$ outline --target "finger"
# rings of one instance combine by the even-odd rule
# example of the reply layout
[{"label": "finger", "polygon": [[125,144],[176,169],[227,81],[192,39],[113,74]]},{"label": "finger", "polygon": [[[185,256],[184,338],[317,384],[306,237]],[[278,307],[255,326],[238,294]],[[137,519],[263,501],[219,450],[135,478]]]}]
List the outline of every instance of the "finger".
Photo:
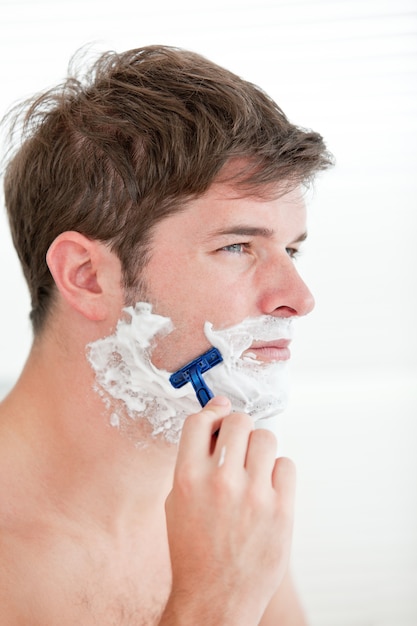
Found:
[{"label": "finger", "polygon": [[251,433],[245,463],[247,471],[252,480],[258,481],[266,485],[271,485],[273,478],[273,472],[275,464],[277,448],[277,441],[275,436],[272,432],[265,429],[256,429]]},{"label": "finger", "polygon": [[222,419],[229,414],[231,408],[230,401],[226,398],[222,396],[218,396],[211,399],[207,405],[198,413],[191,415],[185,420],[179,445],[177,460],[177,465],[187,460],[189,462],[199,462],[203,458],[207,458],[210,454],[212,436],[220,427]]},{"label": "finger", "polygon": [[272,481],[274,489],[278,496],[281,509],[291,520],[294,512],[295,496],[296,472],[294,463],[290,459],[283,457],[276,459],[272,475]]},{"label": "finger", "polygon": [[253,429],[253,421],[248,415],[240,413],[231,413],[222,420],[213,455],[213,459],[218,467],[225,467],[228,471],[237,470],[241,470],[244,468],[248,445],[249,437]]}]

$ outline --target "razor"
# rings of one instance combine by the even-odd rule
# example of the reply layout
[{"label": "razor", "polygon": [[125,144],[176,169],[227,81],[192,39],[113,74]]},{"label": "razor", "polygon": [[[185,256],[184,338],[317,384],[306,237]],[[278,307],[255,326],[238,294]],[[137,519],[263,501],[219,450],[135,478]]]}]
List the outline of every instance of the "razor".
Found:
[{"label": "razor", "polygon": [[202,374],[210,369],[219,363],[223,361],[220,351],[214,347],[205,353],[196,358],[180,369],[172,374],[169,379],[171,384],[174,388],[180,388],[190,381],[200,404],[203,408],[214,395],[204,380]]}]

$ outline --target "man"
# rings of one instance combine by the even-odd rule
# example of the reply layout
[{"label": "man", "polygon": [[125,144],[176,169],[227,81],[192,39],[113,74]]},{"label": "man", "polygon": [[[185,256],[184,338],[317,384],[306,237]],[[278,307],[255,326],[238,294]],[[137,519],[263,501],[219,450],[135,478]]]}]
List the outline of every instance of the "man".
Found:
[{"label": "man", "polygon": [[[212,368],[213,393],[219,393],[232,363],[243,363],[249,388],[241,391],[252,401],[251,380],[272,391],[268,406],[275,412],[277,390],[262,378],[288,361],[290,336],[276,330],[313,309],[313,299],[292,262],[305,236],[305,209],[301,187],[331,162],[320,135],[293,126],[274,102],[259,89],[193,53],[165,47],[150,47],[119,54],[103,54],[83,82],[75,78],[30,102],[22,121],[23,142],[7,164],[5,194],[13,238],[31,294],[34,341],[24,371],[0,408],[0,527],[0,624],[42,626],[74,624],[183,625],[301,625],[305,623],[288,571],[293,511],[294,469],[290,460],[276,457],[276,439],[267,429],[253,429],[263,397],[256,398],[252,417],[239,409],[252,406],[218,394],[200,411],[190,384],[176,391],[165,378],[208,350],[221,337],[225,362]],[[227,351],[243,328],[249,340],[233,360]],[[196,406],[184,422],[183,408]],[[158,393],[151,387],[160,378]]]}]

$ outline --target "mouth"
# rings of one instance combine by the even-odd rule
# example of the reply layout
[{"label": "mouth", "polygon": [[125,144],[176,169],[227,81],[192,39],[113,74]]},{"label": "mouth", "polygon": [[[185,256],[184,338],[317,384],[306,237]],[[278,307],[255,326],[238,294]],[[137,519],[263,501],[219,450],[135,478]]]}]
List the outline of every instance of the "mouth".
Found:
[{"label": "mouth", "polygon": [[242,356],[247,356],[266,363],[280,361],[286,361],[290,359],[291,355],[289,347],[291,340],[287,339],[280,339],[267,342],[255,342],[244,352]]}]

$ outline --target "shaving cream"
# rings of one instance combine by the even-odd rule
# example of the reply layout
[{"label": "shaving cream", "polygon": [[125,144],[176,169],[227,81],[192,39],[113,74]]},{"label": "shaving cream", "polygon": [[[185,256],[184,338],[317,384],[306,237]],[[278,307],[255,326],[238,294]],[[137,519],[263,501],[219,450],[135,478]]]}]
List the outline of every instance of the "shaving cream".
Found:
[{"label": "shaving cream", "polygon": [[[111,409],[110,423],[114,426],[119,426],[122,419],[136,420],[145,418],[149,422],[154,436],[162,434],[169,443],[177,443],[186,417],[201,410],[191,382],[176,390],[169,381],[170,372],[155,367],[151,360],[153,340],[173,331],[171,319],[152,313],[151,304],[140,302],[133,307],[125,308],[125,315],[118,323],[114,334],[87,345],[87,356],[96,376],[97,390]],[[279,339],[292,339],[292,319],[261,316],[256,318],[248,318],[239,324],[225,329],[214,329],[210,322],[205,322],[204,331],[209,343],[220,350],[224,361],[204,374],[204,379],[216,395],[224,395],[231,400],[233,410],[249,413],[254,420],[255,426],[268,425],[268,418],[274,417],[286,407],[288,380],[286,362],[265,363],[257,360],[256,356],[247,351],[254,341],[271,341]]]}]

